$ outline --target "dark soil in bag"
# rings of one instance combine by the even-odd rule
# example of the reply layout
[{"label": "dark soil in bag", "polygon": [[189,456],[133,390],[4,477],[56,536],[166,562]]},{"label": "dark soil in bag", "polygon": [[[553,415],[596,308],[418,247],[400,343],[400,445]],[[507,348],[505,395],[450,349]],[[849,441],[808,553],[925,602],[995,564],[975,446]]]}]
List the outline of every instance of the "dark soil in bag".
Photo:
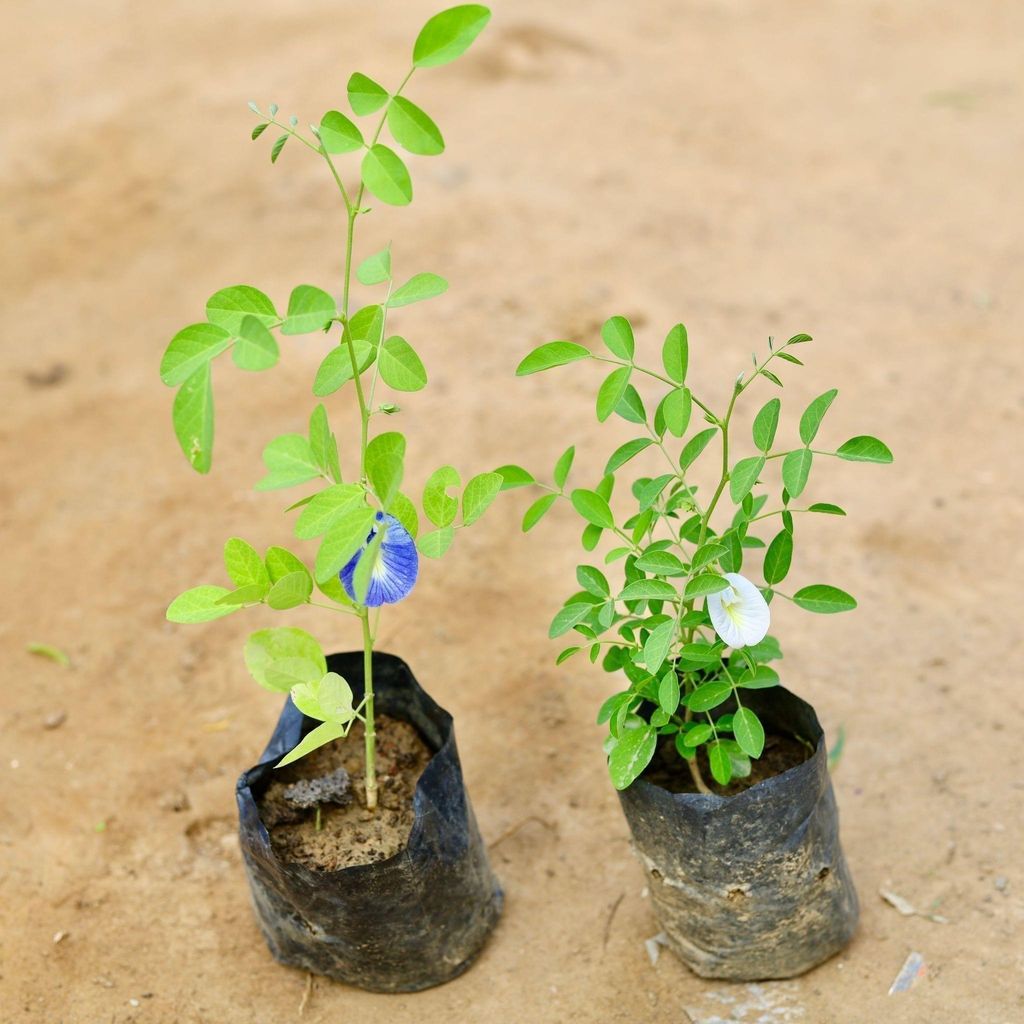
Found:
[{"label": "dark soil in bag", "polygon": [[638,781],[619,794],[638,856],[645,868],[656,914],[670,946],[693,971],[704,977],[747,981],[791,977],[805,972],[840,951],[850,941],[858,921],[858,902],[839,841],[838,816],[829,774],[823,733],[813,707],[781,687],[745,693],[743,702],[759,714],[771,740],[768,762],[756,771],[779,768],[779,775],[735,781],[722,796],[695,793],[685,764],[675,754],[675,765],[659,753]]},{"label": "dark soil in bag", "polygon": [[[307,718],[287,700],[274,733],[257,766],[242,774],[237,787],[241,844],[256,915],[272,955],[283,963],[378,992],[414,991],[440,984],[461,974],[478,955],[500,916],[504,895],[492,872],[463,783],[451,716],[421,689],[406,664],[391,655],[374,653],[380,800],[375,816],[365,810],[362,771],[362,728],[277,772],[272,766],[318,723]],[[328,668],[348,679],[358,704],[363,695],[362,652],[328,656]],[[316,803],[320,803],[320,830],[316,828]]]}]

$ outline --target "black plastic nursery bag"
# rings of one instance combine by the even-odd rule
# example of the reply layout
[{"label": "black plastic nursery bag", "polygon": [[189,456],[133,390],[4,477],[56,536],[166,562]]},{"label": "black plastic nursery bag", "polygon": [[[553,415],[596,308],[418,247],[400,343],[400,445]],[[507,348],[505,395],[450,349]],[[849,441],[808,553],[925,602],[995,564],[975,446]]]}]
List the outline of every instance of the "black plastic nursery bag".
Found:
[{"label": "black plastic nursery bag", "polygon": [[[243,773],[237,785],[241,844],[256,915],[270,950],[277,961],[374,991],[389,992],[415,991],[440,984],[460,975],[474,961],[500,916],[504,895],[491,869],[463,783],[451,716],[423,691],[404,662],[392,655],[374,653],[373,662],[376,711],[413,724],[434,754],[414,790],[414,822],[406,848],[388,860],[331,871],[314,871],[301,864],[280,860],[273,850],[254,797],[268,784],[276,762],[316,725],[287,700],[274,733],[257,766]],[[363,698],[363,652],[329,655],[327,667],[349,681],[357,703]]]},{"label": "black plastic nursery bag", "polygon": [[828,770],[823,733],[813,707],[781,687],[746,692],[744,700],[769,728],[813,743],[815,752],[808,760],[733,797],[670,792],[641,778],[619,794],[637,853],[645,868],[657,916],[671,948],[699,976],[737,980],[786,978],[801,974],[847,946],[858,920],[858,900],[840,847],[837,810]]}]

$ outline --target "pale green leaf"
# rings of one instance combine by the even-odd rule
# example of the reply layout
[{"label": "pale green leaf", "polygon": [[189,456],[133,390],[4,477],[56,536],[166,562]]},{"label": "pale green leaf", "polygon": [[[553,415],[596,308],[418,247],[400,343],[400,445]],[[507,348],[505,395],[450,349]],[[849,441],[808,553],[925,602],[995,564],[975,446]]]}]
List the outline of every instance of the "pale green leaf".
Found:
[{"label": "pale green leaf", "polygon": [[455,467],[443,466],[438,469],[428,478],[423,491],[422,504],[424,513],[435,526],[446,527],[453,523],[458,513],[459,503],[457,499],[448,495],[448,488],[461,486],[461,478]]},{"label": "pale green leaf", "polygon": [[166,613],[166,617],[169,621],[179,623],[196,623],[210,621],[220,618],[236,610],[236,607],[229,605],[220,605],[218,602],[231,592],[225,587],[211,585],[202,585],[190,589],[173,600]]},{"label": "pale green leaf", "polygon": [[360,129],[344,114],[336,110],[332,110],[323,115],[319,128],[319,135],[324,151],[330,154],[340,154],[354,151],[361,148],[364,142]]},{"label": "pale green leaf", "polygon": [[414,392],[422,389],[427,384],[427,374],[422,362],[415,351],[404,338],[396,335],[388,338],[382,344],[379,356],[379,368],[381,379],[389,386],[396,390],[404,392]]},{"label": "pale green leaf", "polygon": [[368,190],[380,200],[390,205],[402,206],[411,202],[413,195],[411,179],[407,168],[399,156],[392,150],[383,144],[377,143],[368,150],[363,159],[361,167],[362,180]]},{"label": "pale green leaf", "polygon": [[273,367],[279,360],[279,349],[276,339],[263,322],[251,315],[247,315],[241,322],[237,339],[232,350],[232,358],[236,365],[246,371],[261,371]]},{"label": "pale green leaf", "polygon": [[469,526],[480,518],[493,501],[501,489],[502,485],[502,478],[499,474],[491,472],[477,475],[469,480],[463,493],[462,503],[463,515],[463,526]]},{"label": "pale green leaf", "polygon": [[662,354],[663,364],[667,374],[670,379],[681,385],[685,382],[688,366],[688,338],[685,326],[681,324],[677,324],[669,330],[664,343]]},{"label": "pale green leaf", "polygon": [[289,573],[274,583],[266,597],[267,605],[276,610],[283,610],[292,608],[305,603],[309,600],[312,592],[312,579],[307,571]]},{"label": "pale green leaf", "polygon": [[311,539],[325,534],[341,517],[358,508],[365,507],[365,492],[362,486],[357,484],[337,484],[328,487],[314,495],[312,499],[303,509],[295,523],[294,532],[299,539]]},{"label": "pale green leaf", "polygon": [[347,92],[350,104],[354,112],[359,116],[364,116],[376,112],[388,101],[389,95],[385,89],[367,76],[361,73],[357,72],[352,74],[348,81]]},{"label": "pale green leaf", "polygon": [[431,17],[420,32],[414,44],[413,63],[415,67],[429,67],[443,65],[456,59],[466,51],[486,25],[492,14],[487,7],[475,4],[467,4],[453,7]]},{"label": "pale green leaf", "polygon": [[387,302],[388,307],[393,308],[400,307],[441,295],[448,290],[448,282],[438,275],[431,273],[420,273],[415,275],[408,281],[393,292]]},{"label": "pale green leaf", "polygon": [[231,337],[224,328],[208,323],[189,325],[177,333],[168,345],[161,362],[160,369],[161,380],[168,386],[178,386],[231,345]]},{"label": "pale green leaf", "polygon": [[174,400],[172,411],[172,420],[179,445],[192,466],[197,472],[208,473],[212,463],[212,450],[214,435],[214,411],[210,363],[206,362],[193,372],[181,386]]},{"label": "pale green leaf", "polygon": [[516,376],[523,376],[591,357],[590,351],[581,345],[566,341],[555,341],[544,344],[535,349],[522,360],[516,370]]},{"label": "pale green leaf", "polygon": [[610,778],[616,790],[622,791],[632,784],[647,767],[654,755],[657,744],[657,730],[644,723],[636,728],[626,728],[620,732],[617,743],[610,753],[608,766]]},{"label": "pale green leaf", "polygon": [[449,549],[454,538],[454,529],[449,525],[427,533],[418,538],[417,546],[423,555],[430,558],[439,558]]},{"label": "pale green leaf", "polygon": [[314,576],[318,583],[322,583],[339,572],[366,542],[375,518],[375,512],[369,508],[359,508],[342,515],[328,531],[323,540],[316,556],[314,571]]},{"label": "pale green leaf", "polygon": [[321,330],[336,317],[338,312],[334,300],[328,293],[317,287],[309,285],[298,285],[290,295],[287,314],[281,326],[281,333],[285,335],[297,335]]},{"label": "pale green leaf", "polygon": [[357,278],[363,285],[371,286],[391,280],[391,257],[390,246],[370,256],[361,262],[356,271]]},{"label": "pale green leaf", "polygon": [[220,326],[236,337],[242,321],[248,314],[253,316],[266,326],[274,326],[279,318],[272,301],[261,290],[245,285],[238,285],[222,289],[209,298],[206,305],[206,315],[210,323]]},{"label": "pale green leaf", "polygon": [[629,321],[621,316],[613,316],[603,324],[601,331],[602,340],[613,354],[626,361],[632,361],[635,349],[635,342],[633,332]]},{"label": "pale green leaf", "polygon": [[397,96],[391,102],[387,111],[387,122],[389,130],[397,143],[410,153],[421,155],[437,155],[444,151],[445,146],[442,134],[436,124],[423,110],[403,96]]},{"label": "pale green leaf", "polygon": [[[319,397],[325,397],[335,392],[353,377],[352,366],[352,355],[347,344],[342,344],[330,350],[321,363],[314,378],[313,393]],[[359,339],[353,339],[353,346],[357,367],[360,374],[372,365],[375,357],[375,349],[369,342]]]},{"label": "pale green leaf", "polygon": [[346,727],[336,722],[324,722],[311,731],[286,755],[278,763],[274,768],[281,768],[307,755],[322,746],[345,735]]}]

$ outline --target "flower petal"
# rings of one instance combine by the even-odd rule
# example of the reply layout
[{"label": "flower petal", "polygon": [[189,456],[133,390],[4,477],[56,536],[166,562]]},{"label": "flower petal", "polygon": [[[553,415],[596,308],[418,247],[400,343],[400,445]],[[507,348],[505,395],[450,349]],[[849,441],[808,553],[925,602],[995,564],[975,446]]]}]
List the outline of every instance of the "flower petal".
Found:
[{"label": "flower petal", "polygon": [[728,589],[709,595],[706,600],[706,607],[716,632],[730,647],[741,647],[755,644],[761,641],[767,633],[770,625],[770,611],[766,601],[756,586],[744,577],[736,573],[726,573],[725,577],[731,585]]},{"label": "flower petal", "polygon": [[[393,515],[377,512],[377,522],[384,522],[386,530],[370,580],[365,602],[367,608],[396,603],[408,595],[417,581],[419,560],[415,542],[403,525]],[[344,589],[352,600],[356,600],[353,580],[356,566],[365,546],[346,564],[339,574]],[[367,536],[367,545],[372,540],[377,531],[376,525]]]}]

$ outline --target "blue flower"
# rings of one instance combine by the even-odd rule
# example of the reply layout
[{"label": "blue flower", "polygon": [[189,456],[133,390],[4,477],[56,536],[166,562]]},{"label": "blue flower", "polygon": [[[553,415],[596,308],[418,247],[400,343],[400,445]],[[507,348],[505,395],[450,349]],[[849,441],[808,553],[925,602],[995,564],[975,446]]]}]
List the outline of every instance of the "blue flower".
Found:
[{"label": "blue flower", "polygon": [[[397,603],[410,593],[417,580],[419,560],[415,541],[398,519],[392,515],[378,512],[376,516],[378,523],[383,521],[386,529],[371,576],[365,603],[367,607]],[[339,574],[343,586],[350,599],[356,600],[353,579],[356,566],[365,549],[365,545],[345,566]],[[375,526],[367,536],[367,545],[373,539],[377,531]]]}]

